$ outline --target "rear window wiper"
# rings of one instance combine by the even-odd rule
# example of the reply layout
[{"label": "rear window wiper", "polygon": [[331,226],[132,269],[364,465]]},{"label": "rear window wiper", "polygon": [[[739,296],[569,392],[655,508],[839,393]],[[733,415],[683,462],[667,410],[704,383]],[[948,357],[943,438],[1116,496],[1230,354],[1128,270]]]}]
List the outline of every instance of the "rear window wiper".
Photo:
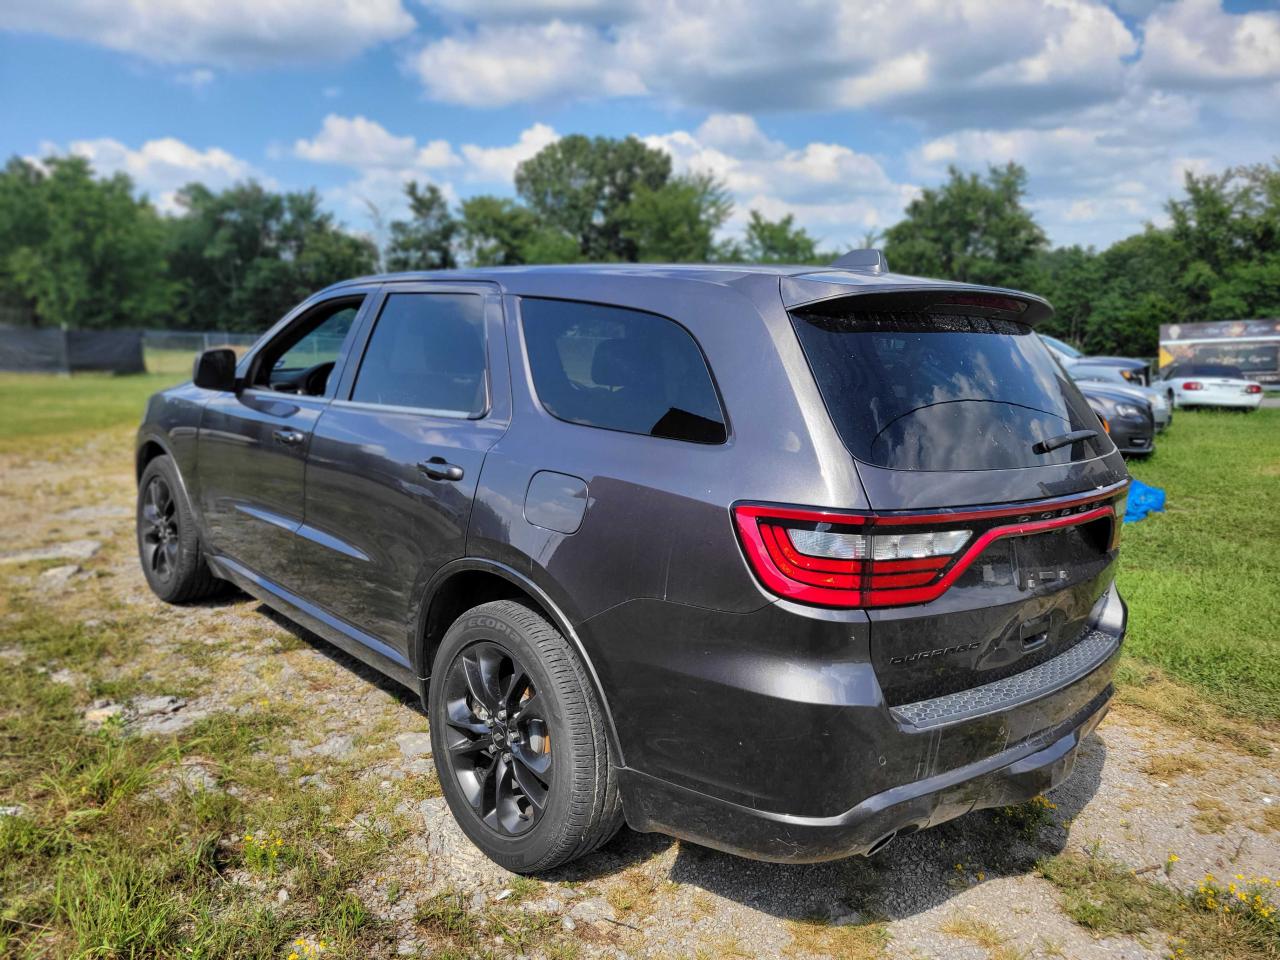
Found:
[{"label": "rear window wiper", "polygon": [[1091,429],[1081,429],[1036,442],[1032,447],[1033,452],[1039,454],[1045,454],[1061,447],[1078,442],[1098,437],[1098,431]]}]

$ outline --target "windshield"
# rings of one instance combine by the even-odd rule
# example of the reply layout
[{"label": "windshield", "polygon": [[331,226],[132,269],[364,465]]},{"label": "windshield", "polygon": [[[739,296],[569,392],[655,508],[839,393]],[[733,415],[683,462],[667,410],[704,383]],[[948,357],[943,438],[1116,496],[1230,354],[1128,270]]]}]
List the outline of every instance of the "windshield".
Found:
[{"label": "windshield", "polygon": [[1002,469],[1065,463],[1107,453],[1104,438],[1096,437],[1037,453],[1036,444],[1073,431],[1097,429],[1097,421],[1078,389],[1025,324],[967,315],[855,312],[846,301],[833,301],[792,312],[793,323],[832,419],[846,447],[860,461],[893,469],[939,471]]}]

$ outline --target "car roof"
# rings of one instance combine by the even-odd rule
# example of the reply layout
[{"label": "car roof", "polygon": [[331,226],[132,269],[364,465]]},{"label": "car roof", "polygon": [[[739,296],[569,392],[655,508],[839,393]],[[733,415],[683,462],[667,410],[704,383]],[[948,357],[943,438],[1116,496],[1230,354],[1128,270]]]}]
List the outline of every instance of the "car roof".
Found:
[{"label": "car roof", "polygon": [[1026,319],[1033,323],[1053,313],[1046,300],[1032,294],[1004,288],[925,278],[888,272],[876,268],[850,267],[839,262],[830,266],[802,264],[591,263],[468,268],[451,270],[386,273],[350,279],[332,285],[322,292],[335,291],[350,286],[380,283],[440,282],[487,282],[497,284],[504,292],[517,295],[548,295],[548,290],[566,279],[578,278],[595,289],[613,279],[629,285],[638,281],[666,284],[708,284],[747,289],[773,277],[783,285],[787,306],[857,293],[943,292],[960,291],[1016,298],[1032,309],[1026,310]]}]

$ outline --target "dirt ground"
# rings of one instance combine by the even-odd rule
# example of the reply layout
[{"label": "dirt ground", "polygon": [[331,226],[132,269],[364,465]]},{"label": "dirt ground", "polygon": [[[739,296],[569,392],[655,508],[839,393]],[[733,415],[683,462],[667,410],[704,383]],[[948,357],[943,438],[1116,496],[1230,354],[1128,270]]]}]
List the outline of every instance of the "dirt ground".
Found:
[{"label": "dirt ground", "polygon": [[[600,852],[549,877],[520,908],[557,914],[585,956],[863,956],[830,932],[874,918],[887,924],[886,956],[951,958],[1020,957],[1137,958],[1170,956],[1172,949],[1161,934],[1097,939],[1062,912],[1061,891],[1034,870],[1037,860],[1068,849],[1095,849],[1183,889],[1205,875],[1280,873],[1280,832],[1267,829],[1267,811],[1280,803],[1280,763],[1204,742],[1128,707],[1115,709],[1088,742],[1072,779],[1051,795],[1050,822],[1028,839],[995,812],[983,812],[895,842],[877,857],[807,867],[755,863],[668,839],[625,831]],[[153,688],[187,691],[181,699],[96,707],[124,711],[158,735],[227,705],[285,701],[305,719],[275,761],[298,773],[297,789],[325,791],[330,767],[365,778],[380,792],[403,798],[395,809],[414,829],[366,872],[356,891],[374,912],[397,926],[394,954],[429,956],[432,943],[411,920],[418,906],[440,890],[459,890],[474,908],[510,897],[514,878],[478,855],[453,824],[441,798],[406,789],[414,780],[433,777],[425,717],[413,696],[243,595],[206,606],[172,609],[153,599],[138,571],[133,546],[133,486],[128,440],[112,434],[53,458],[0,457],[0,559],[20,571],[9,582],[59,613],[93,622],[123,613],[146,613],[147,676]],[[206,789],[220,789],[218,772],[196,771]],[[967,918],[989,926],[982,937],[965,934]],[[0,639],[0,655],[21,658]],[[84,685],[85,678],[69,674],[60,681]]]}]

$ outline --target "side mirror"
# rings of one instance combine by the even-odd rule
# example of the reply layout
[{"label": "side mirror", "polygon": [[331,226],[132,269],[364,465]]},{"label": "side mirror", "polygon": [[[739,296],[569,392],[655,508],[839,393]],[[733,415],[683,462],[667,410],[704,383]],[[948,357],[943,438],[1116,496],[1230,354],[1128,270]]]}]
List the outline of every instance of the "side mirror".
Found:
[{"label": "side mirror", "polygon": [[196,386],[207,389],[229,392],[235,389],[235,375],[237,360],[235,352],[228,348],[217,348],[203,351],[194,361],[193,381]]}]

